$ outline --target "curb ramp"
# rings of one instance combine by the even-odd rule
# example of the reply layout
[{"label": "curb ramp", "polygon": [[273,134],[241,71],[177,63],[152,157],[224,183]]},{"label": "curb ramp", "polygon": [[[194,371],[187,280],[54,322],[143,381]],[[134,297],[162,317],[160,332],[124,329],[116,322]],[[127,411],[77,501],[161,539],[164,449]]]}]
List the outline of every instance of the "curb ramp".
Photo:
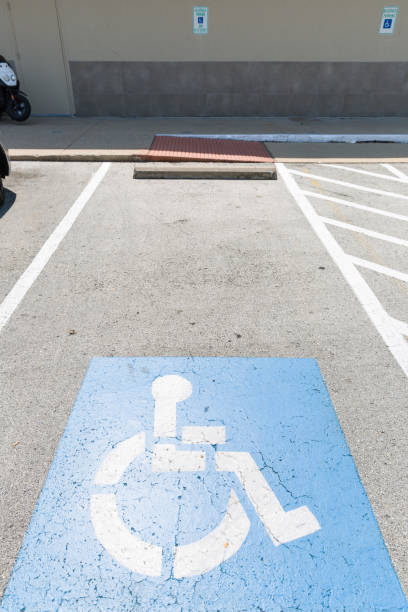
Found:
[{"label": "curb ramp", "polygon": [[216,162],[143,162],[135,164],[133,178],[136,179],[192,179],[245,180],[277,180],[277,171],[274,163],[238,163]]}]

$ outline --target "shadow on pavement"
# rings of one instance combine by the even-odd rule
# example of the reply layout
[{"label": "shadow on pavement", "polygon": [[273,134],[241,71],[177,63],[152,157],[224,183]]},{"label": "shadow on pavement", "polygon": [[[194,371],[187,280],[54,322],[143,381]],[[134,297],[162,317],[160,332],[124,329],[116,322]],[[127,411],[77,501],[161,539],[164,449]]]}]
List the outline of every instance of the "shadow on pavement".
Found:
[{"label": "shadow on pavement", "polygon": [[16,193],[6,188],[4,188],[4,201],[3,203],[0,207],[0,219],[8,212],[13,205],[16,199]]}]

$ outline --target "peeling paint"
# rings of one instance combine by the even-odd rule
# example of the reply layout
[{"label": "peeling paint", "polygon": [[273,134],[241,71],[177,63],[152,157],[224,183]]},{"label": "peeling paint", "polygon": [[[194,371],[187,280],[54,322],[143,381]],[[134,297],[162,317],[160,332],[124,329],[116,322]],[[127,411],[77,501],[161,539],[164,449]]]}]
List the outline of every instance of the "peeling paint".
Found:
[{"label": "peeling paint", "polygon": [[[406,602],[315,361],[306,359],[184,358],[93,358],[62,439],[3,599],[2,612],[104,611],[111,612],[141,610],[207,611],[356,610],[408,610]],[[170,401],[153,383],[170,375],[174,383],[187,379],[182,396],[175,393]],[[155,424],[155,409],[162,413]]]}]

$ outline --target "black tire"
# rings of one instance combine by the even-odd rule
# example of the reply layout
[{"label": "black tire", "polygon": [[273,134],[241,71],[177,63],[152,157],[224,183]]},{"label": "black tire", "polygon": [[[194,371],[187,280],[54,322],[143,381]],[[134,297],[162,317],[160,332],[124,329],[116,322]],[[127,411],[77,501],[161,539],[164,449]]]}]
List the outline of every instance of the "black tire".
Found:
[{"label": "black tire", "polygon": [[3,205],[5,197],[3,183],[1,177],[0,180],[0,209]]},{"label": "black tire", "polygon": [[28,98],[21,94],[14,95],[14,100],[10,98],[7,107],[7,113],[10,118],[18,122],[24,121],[28,119],[31,113],[31,106]]}]

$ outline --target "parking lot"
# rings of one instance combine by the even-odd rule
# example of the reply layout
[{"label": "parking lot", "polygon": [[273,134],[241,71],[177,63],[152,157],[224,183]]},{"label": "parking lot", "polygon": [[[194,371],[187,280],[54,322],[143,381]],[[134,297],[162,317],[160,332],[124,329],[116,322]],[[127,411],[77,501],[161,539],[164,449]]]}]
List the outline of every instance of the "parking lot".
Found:
[{"label": "parking lot", "polygon": [[132,163],[14,162],[0,219],[2,258],[0,262],[1,394],[0,403],[2,480],[0,486],[2,547],[0,559],[1,589],[5,587],[54,454],[90,360],[94,356],[189,356],[316,357],[403,588],[408,591],[407,411],[408,333],[408,164],[279,164],[279,181],[153,181],[132,179]]},{"label": "parking lot", "polygon": [[408,199],[407,181],[408,177],[399,167],[389,164],[383,164],[379,167],[368,165],[357,167],[338,164],[321,164],[317,170],[314,166],[292,167],[289,172],[297,182],[292,192],[317,233],[322,239],[371,319],[404,372],[408,374],[408,354],[404,338],[408,331],[407,319],[408,307],[407,298],[406,249],[408,245],[406,227],[408,220],[406,203]]}]

